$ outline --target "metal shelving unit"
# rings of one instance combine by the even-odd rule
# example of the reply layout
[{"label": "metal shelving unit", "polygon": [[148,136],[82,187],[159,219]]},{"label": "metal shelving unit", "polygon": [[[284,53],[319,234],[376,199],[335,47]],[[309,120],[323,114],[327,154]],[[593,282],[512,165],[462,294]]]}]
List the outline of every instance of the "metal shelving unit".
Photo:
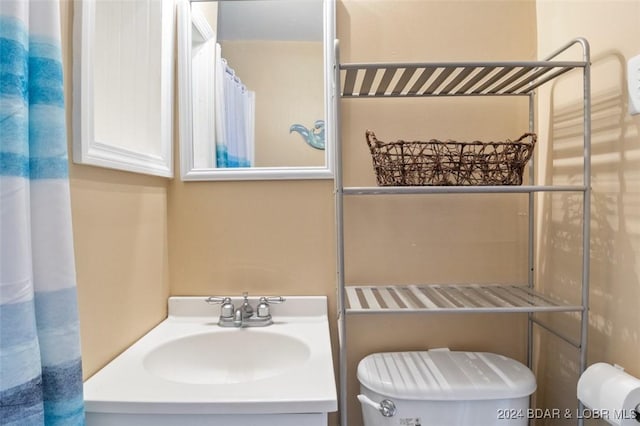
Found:
[{"label": "metal shelving unit", "polygon": [[[541,61],[494,62],[384,63],[341,64],[339,58],[339,49],[336,41],[336,67],[335,72],[337,113],[339,117],[339,99],[369,99],[464,96],[524,96],[529,98],[529,130],[534,131],[534,99],[535,89],[572,70],[581,70],[583,77],[583,184],[555,186],[536,185],[532,167],[530,167],[530,185],[516,186],[441,186],[409,187],[344,187],[339,118],[337,119],[335,156],[336,166],[335,189],[337,252],[338,322],[340,351],[341,425],[347,426],[347,335],[345,315],[381,313],[393,314],[414,312],[425,313],[528,313],[528,366],[532,367],[533,326],[537,325],[576,347],[580,358],[580,374],[586,367],[589,283],[590,167],[591,117],[590,84],[590,52],[588,42],[582,38],[576,38]],[[376,195],[418,196],[441,193],[528,193],[529,215],[529,281],[520,285],[477,284],[469,283],[450,285],[429,284],[372,286],[346,284],[344,273],[344,211],[343,200],[345,196]],[[534,218],[534,194],[540,192],[573,192],[582,194],[582,235],[583,239],[581,303],[577,305],[564,303],[535,290],[534,275],[535,260],[533,254]],[[534,314],[541,312],[578,312],[582,315],[579,341],[563,335],[537,319]],[[555,59],[575,46],[582,47],[582,61],[563,61]],[[582,425],[584,420],[578,418],[578,425]]]}]

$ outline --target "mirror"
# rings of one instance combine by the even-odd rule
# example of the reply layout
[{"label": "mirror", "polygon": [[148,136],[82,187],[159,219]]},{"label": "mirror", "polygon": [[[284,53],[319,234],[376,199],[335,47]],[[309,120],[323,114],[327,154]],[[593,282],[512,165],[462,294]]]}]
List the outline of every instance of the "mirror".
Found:
[{"label": "mirror", "polygon": [[334,104],[332,84],[334,68],[335,8],[333,0],[183,0],[178,5],[178,67],[181,174],[183,180],[329,179],[333,177]]}]

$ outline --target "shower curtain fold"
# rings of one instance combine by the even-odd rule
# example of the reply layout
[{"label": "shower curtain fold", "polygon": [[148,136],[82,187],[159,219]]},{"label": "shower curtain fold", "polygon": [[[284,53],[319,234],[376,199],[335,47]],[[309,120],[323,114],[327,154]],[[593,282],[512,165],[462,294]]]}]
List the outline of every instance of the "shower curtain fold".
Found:
[{"label": "shower curtain fold", "polygon": [[0,424],[21,426],[40,425],[84,425],[84,412],[78,314],[72,237],[62,65],[61,58],[59,3],[54,0],[42,0],[37,2],[2,0],[0,4],[0,374]]},{"label": "shower curtain fold", "polygon": [[250,167],[254,165],[255,119],[255,93],[247,89],[222,57],[220,45],[216,45],[216,88],[215,92],[216,102],[216,161],[217,167]]}]

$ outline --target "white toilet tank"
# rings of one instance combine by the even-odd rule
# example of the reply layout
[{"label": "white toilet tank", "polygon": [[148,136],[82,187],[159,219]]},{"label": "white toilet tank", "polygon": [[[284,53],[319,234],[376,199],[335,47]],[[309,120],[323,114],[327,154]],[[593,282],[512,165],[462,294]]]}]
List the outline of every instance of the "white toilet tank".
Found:
[{"label": "white toilet tank", "polygon": [[357,376],[361,386],[361,395],[357,396],[361,402],[365,426],[527,426],[529,417],[529,397],[536,389],[535,377],[526,366],[510,358],[491,353],[462,352],[436,349],[430,351],[381,353],[372,354],[359,361]]}]

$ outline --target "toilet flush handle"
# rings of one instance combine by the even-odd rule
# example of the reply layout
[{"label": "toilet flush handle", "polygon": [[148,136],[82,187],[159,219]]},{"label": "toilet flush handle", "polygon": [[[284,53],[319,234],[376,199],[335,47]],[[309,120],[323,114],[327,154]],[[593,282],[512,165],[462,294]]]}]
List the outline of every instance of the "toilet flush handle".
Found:
[{"label": "toilet flush handle", "polygon": [[357,397],[359,401],[363,404],[369,405],[380,412],[384,417],[391,417],[395,415],[397,410],[394,402],[388,399],[383,399],[380,403],[376,403],[365,395],[359,394]]}]

